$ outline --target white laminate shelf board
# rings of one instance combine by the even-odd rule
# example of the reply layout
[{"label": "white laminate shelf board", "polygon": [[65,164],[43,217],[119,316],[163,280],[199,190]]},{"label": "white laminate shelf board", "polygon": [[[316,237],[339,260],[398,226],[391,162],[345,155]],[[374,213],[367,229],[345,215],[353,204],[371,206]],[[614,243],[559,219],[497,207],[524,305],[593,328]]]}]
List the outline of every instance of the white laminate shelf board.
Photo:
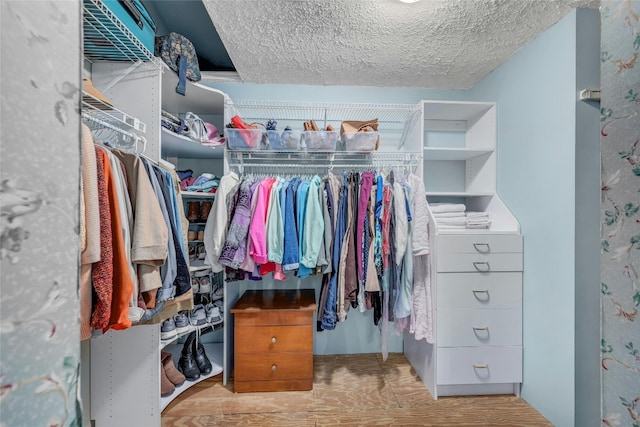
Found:
[{"label": "white laminate shelf board", "polygon": [[192,112],[198,115],[207,114],[215,114],[222,115],[224,111],[225,101],[225,94],[218,90],[199,83],[194,83],[187,79],[185,96],[176,93],[175,89],[178,83],[178,77],[177,73],[170,69],[166,64],[162,63],[163,67],[162,84],[162,109],[173,114],[179,113]]},{"label": "white laminate shelf board", "polygon": [[215,193],[203,192],[187,191],[183,191],[179,194],[181,194],[182,198],[215,198]]},{"label": "white laminate shelf board", "polygon": [[488,197],[494,196],[497,194],[494,192],[475,192],[453,191],[427,191],[426,194],[427,197],[437,197],[435,196],[442,197]]},{"label": "white laminate shelf board", "polygon": [[449,160],[454,161],[469,160],[484,155],[489,155],[493,153],[495,149],[489,148],[482,149],[454,148],[430,147],[424,147],[424,160],[429,161],[434,161]]},{"label": "white laminate shelf board", "polygon": [[223,158],[224,152],[224,146],[211,147],[203,145],[196,141],[184,136],[176,134],[163,127],[161,136],[162,140],[161,146],[163,157],[199,158]]},{"label": "white laminate shelf board", "polygon": [[[172,394],[166,397],[161,397],[161,401],[160,410],[162,411],[178,396],[187,389],[200,382],[219,374],[223,372],[223,347],[222,343],[203,343],[205,350],[205,352],[212,365],[212,372],[207,375],[202,375],[197,381],[185,381],[182,385],[178,386]],[[182,347],[182,345],[175,345],[167,346],[167,350],[171,353],[176,366],[180,358]]]}]

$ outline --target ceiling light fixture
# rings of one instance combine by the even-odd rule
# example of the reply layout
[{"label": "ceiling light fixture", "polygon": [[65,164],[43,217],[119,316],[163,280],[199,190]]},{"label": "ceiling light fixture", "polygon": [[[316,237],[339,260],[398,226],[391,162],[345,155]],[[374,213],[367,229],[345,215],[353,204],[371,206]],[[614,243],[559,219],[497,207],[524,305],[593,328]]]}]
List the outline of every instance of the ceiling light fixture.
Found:
[{"label": "ceiling light fixture", "polygon": [[415,3],[421,0],[400,0],[401,2],[406,3]]}]

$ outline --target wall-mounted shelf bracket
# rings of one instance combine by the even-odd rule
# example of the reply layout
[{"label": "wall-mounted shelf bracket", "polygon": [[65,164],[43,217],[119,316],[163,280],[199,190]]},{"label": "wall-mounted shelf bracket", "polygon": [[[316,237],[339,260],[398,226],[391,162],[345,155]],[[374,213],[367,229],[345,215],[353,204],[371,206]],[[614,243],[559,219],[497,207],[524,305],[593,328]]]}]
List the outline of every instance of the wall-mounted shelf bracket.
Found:
[{"label": "wall-mounted shelf bracket", "polygon": [[600,89],[584,89],[579,92],[579,99],[582,101],[598,101],[598,103],[601,99],[601,94]]}]

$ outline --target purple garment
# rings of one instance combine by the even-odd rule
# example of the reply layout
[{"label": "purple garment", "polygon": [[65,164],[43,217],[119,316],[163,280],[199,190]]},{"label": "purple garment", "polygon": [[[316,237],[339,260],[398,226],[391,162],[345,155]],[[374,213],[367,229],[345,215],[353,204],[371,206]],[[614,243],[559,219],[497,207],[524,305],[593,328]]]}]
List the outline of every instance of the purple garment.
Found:
[{"label": "purple garment", "polygon": [[374,175],[372,172],[366,172],[361,175],[361,184],[359,196],[358,213],[356,225],[356,257],[358,273],[358,279],[363,280],[367,269],[363,268],[364,265],[363,258],[368,252],[368,239],[366,242],[366,248],[363,244],[363,235],[365,232],[365,223],[368,223],[368,212],[367,207],[369,203]]},{"label": "purple garment", "polygon": [[226,240],[222,249],[219,259],[219,263],[226,266],[234,269],[238,269],[244,260],[246,253],[247,236],[251,220],[250,203],[250,188],[253,182],[251,179],[245,179],[241,184],[238,193],[235,211],[226,236]]}]

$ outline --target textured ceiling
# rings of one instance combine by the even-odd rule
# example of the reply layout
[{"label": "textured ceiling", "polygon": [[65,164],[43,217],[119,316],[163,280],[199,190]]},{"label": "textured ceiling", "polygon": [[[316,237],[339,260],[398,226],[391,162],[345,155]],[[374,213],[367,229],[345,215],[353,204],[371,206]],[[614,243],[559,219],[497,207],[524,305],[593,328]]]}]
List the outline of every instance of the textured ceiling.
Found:
[{"label": "textured ceiling", "polygon": [[327,85],[355,85],[457,89],[469,88],[497,67],[521,47],[558,21],[575,7],[599,7],[599,0],[425,0],[409,4],[393,0],[202,0],[242,82],[255,83]]}]

